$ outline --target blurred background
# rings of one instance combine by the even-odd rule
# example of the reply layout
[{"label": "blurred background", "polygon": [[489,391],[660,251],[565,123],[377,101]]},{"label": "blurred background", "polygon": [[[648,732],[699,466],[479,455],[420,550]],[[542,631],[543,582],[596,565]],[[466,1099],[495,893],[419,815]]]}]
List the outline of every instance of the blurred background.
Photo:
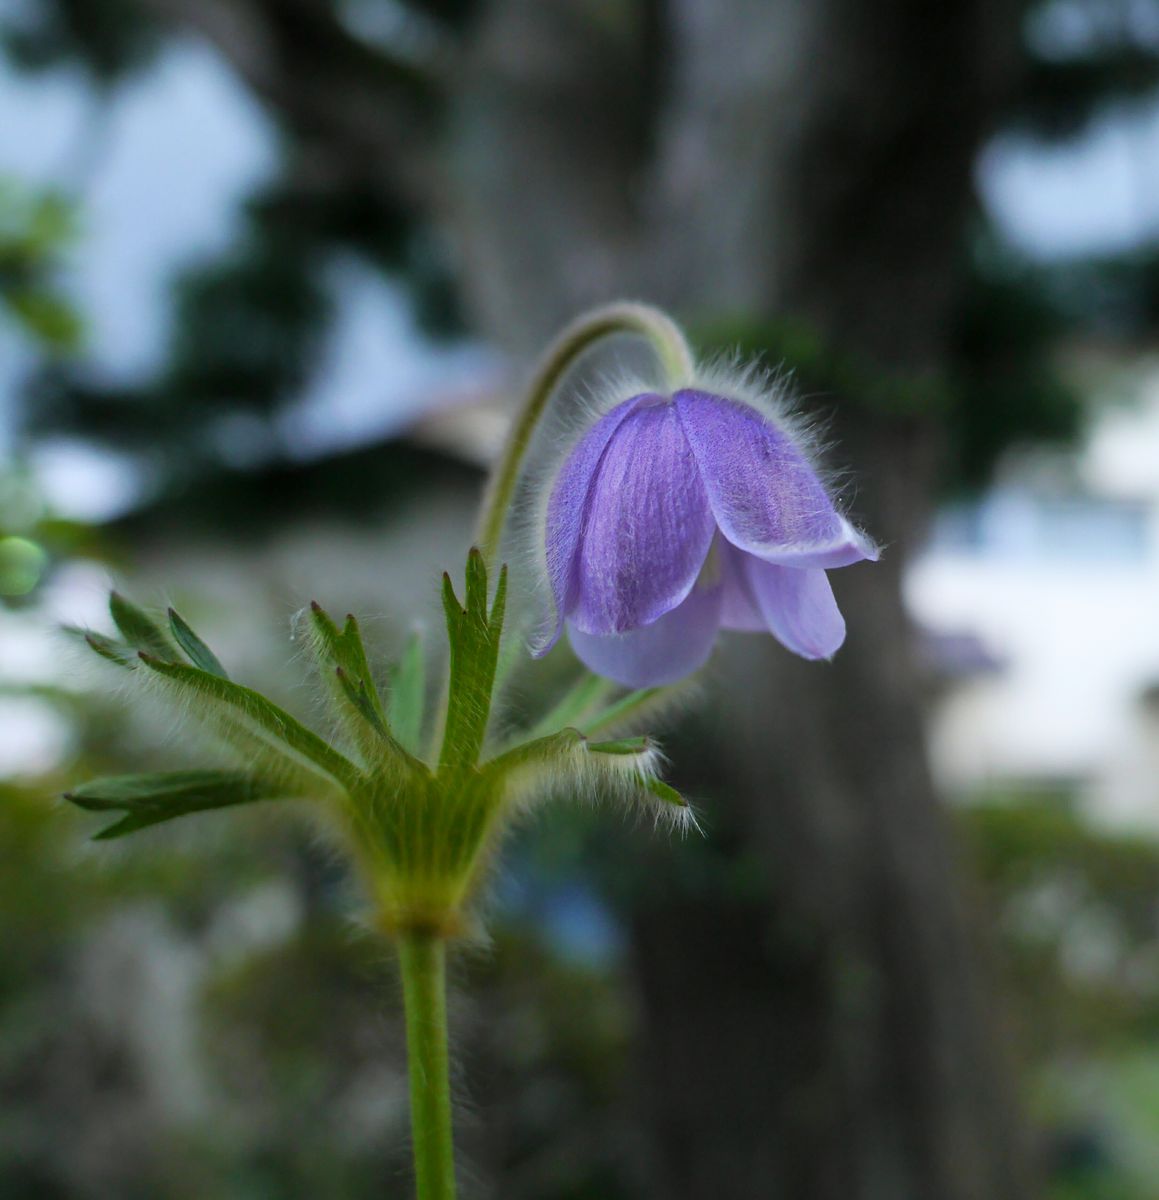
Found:
[{"label": "blurred background", "polygon": [[[176,603],[236,673],[307,716],[291,618],[307,600],[358,613],[385,662],[418,616],[437,633],[436,578],[461,560],[481,479],[531,356],[583,306],[627,295],[670,306],[706,352],[737,347],[787,368],[834,442],[854,514],[889,550],[882,562],[833,574],[850,638],[831,666],[798,662],[767,640],[735,635],[719,648],[697,707],[664,729],[676,783],[702,807],[705,838],[668,839],[613,812],[555,808],[520,833],[492,887],[490,947],[460,956],[453,999],[465,1196],[515,1200],[1015,1200],[1156,1200],[1159,1179],[1159,5],[1152,0],[767,0],[0,0],[0,1195],[3,1199],[407,1196],[406,1106],[398,992],[388,954],[357,932],[358,896],[303,823],[260,810],[185,822],[109,847],[88,844],[95,823],[55,799],[81,778],[176,763],[186,751],[163,715],[135,708],[57,632],[62,622],[102,628],[110,581],[144,603]],[[518,682],[526,706],[571,669],[563,654]]]}]

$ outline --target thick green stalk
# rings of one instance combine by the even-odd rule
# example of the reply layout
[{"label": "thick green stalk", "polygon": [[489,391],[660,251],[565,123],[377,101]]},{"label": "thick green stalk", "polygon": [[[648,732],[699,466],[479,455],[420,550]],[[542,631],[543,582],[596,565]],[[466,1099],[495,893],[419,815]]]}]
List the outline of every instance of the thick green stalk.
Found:
[{"label": "thick green stalk", "polygon": [[455,1200],[455,1183],[446,1005],[445,940],[429,934],[410,932],[401,934],[398,943],[405,1002],[413,1150],[418,1200]]},{"label": "thick green stalk", "polygon": [[533,377],[524,405],[518,412],[499,461],[494,466],[482,504],[476,541],[489,568],[494,563],[511,503],[534,432],[562,378],[582,354],[600,339],[618,334],[642,337],[649,342],[663,369],[666,385],[674,389],[691,382],[695,364],[682,332],[663,312],[644,304],[615,303],[580,316],[563,331],[544,356]]}]

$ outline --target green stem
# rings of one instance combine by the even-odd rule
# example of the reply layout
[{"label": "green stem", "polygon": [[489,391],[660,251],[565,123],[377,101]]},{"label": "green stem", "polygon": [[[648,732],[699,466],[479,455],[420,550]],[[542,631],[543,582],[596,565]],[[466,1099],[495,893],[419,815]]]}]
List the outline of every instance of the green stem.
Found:
[{"label": "green stem", "polygon": [[454,1200],[455,1184],[446,1005],[445,940],[429,934],[414,932],[401,934],[399,945],[406,1018],[413,1149],[418,1200]]},{"label": "green stem", "polygon": [[534,375],[524,405],[518,413],[501,456],[492,471],[482,505],[476,540],[489,568],[495,562],[507,515],[535,429],[566,372],[597,340],[618,334],[640,336],[650,343],[664,371],[666,385],[673,389],[691,382],[694,365],[689,347],[678,327],[662,312],[644,304],[618,303],[588,312],[566,327],[546,353]]}]

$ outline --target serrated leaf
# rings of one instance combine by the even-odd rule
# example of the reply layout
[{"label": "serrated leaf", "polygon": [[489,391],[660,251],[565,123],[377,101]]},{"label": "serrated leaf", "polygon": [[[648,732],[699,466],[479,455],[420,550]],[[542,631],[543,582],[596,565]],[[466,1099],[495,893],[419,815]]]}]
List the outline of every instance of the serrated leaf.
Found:
[{"label": "serrated leaf", "polygon": [[401,745],[412,754],[420,754],[425,702],[425,658],[422,637],[416,631],[408,640],[394,675],[390,694],[389,717],[395,736]]},{"label": "serrated leaf", "polygon": [[395,736],[373,680],[356,618],[349,614],[341,631],[325,611],[316,603],[311,605],[311,622],[315,652],[318,656],[336,714],[369,767],[385,771],[425,771],[425,767]]},{"label": "serrated leaf", "polygon": [[450,652],[450,676],[446,715],[439,761],[440,770],[462,770],[471,768],[477,763],[487,730],[506,603],[507,567],[501,568],[490,613],[487,604],[487,571],[482,555],[474,547],[468,556],[466,571],[466,605],[460,606],[449,576],[444,574],[442,591]]},{"label": "serrated leaf", "polygon": [[465,572],[465,611],[485,624],[488,619],[487,590],[487,572],[485,562],[481,553],[477,548],[472,547],[468,554]]},{"label": "serrated leaf", "polygon": [[316,652],[330,665],[341,669],[356,688],[360,685],[364,688],[368,702],[375,715],[376,724],[389,729],[389,722],[374,682],[356,618],[351,614],[347,615],[343,629],[339,630],[336,624],[320,606],[314,603],[309,612],[314,635]]},{"label": "serrated leaf", "polygon": [[[496,589],[488,621],[488,628],[498,650],[505,618],[508,587],[508,567],[504,563],[500,568]],[[484,562],[481,555],[476,551],[480,563]],[[484,573],[484,596],[486,586]]]},{"label": "serrated leaf", "polygon": [[[240,723],[243,731],[261,738],[266,748],[279,751],[297,761],[304,760],[344,787],[357,787],[360,780],[358,768],[316,734],[258,692],[195,667],[165,661],[143,654],[139,657],[146,667],[164,678],[186,695],[199,698],[217,710],[214,715],[225,718],[219,722],[225,733]],[[193,712],[199,712],[199,706],[194,706]]]},{"label": "serrated leaf", "polygon": [[174,647],[162,630],[146,613],[114,590],[110,594],[109,605],[110,613],[117,628],[127,643],[135,649],[162,661],[177,662],[179,657]]},{"label": "serrated leaf", "polygon": [[348,702],[378,734],[384,737],[390,736],[386,728],[371,702],[364,681],[358,680],[356,685],[342,667],[336,667],[335,674],[340,687]]},{"label": "serrated leaf", "polygon": [[95,834],[96,841],[112,839],[189,814],[270,799],[284,798],[289,794],[285,788],[239,772],[205,771],[183,771],[104,778],[85,784],[66,794],[65,799],[87,811],[120,811],[126,816]]},{"label": "serrated leaf", "polygon": [[214,653],[173,608],[168,608],[168,615],[171,631],[176,642],[196,667],[227,680],[228,674]]}]

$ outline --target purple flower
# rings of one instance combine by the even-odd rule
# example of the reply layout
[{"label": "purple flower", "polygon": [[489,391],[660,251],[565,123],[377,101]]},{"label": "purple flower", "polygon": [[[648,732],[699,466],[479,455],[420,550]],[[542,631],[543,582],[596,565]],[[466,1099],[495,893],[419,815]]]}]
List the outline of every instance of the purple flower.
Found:
[{"label": "purple flower", "polygon": [[785,647],[809,659],[829,658],[844,641],[845,627],[825,571],[879,556],[876,548],[839,513],[795,437],[752,403],[686,388],[670,398],[652,393],[638,394],[618,404],[585,433],[564,462],[553,483],[546,510],[544,533],[547,576],[555,607],[555,623],[537,653],[544,653],[557,641],[565,622],[575,654],[593,671],[633,688],[676,682],[705,663],[719,628],[771,632]]}]

